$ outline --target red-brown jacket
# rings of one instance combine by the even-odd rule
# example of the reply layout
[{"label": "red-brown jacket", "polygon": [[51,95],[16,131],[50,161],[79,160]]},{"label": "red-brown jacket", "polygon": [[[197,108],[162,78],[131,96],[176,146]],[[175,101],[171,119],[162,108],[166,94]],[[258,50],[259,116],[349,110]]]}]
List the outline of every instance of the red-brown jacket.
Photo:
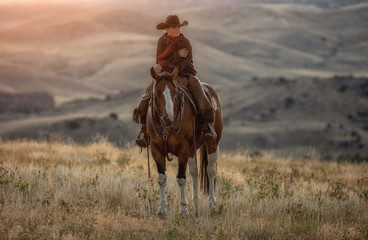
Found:
[{"label": "red-brown jacket", "polygon": [[[195,76],[197,72],[194,68],[192,54],[192,47],[189,40],[182,34],[180,34],[180,39],[176,46],[176,47],[173,53],[162,61],[160,63],[163,71],[171,72],[177,67],[179,71],[179,75],[186,77],[188,77],[191,75]],[[159,38],[157,45],[157,53],[156,58],[165,50],[170,43],[168,41],[166,37],[168,33],[166,33]],[[185,48],[189,51],[186,57],[179,57],[179,50]]]}]

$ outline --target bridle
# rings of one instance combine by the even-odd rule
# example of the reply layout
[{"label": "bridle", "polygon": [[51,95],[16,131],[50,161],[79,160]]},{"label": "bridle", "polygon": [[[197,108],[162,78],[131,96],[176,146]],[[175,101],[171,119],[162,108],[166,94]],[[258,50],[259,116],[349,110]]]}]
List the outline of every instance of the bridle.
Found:
[{"label": "bridle", "polygon": [[[169,80],[165,80],[171,83],[174,86],[176,94],[173,102],[175,104],[174,107],[174,119],[169,126],[165,123],[167,122],[165,119],[167,116],[163,114],[160,108],[158,103],[157,102],[157,98],[155,94],[153,94],[154,104],[155,108],[154,108],[156,113],[157,111],[160,121],[160,125],[163,127],[173,127],[178,114],[179,113],[175,113],[175,105],[177,105],[178,96],[179,94],[178,90],[177,83]],[[158,83],[157,81],[156,84]]]},{"label": "bridle", "polygon": [[[157,79],[154,85],[155,86],[161,81],[165,81],[170,82],[173,86],[176,92],[174,101],[174,119],[170,124],[166,124],[165,118],[166,116],[162,112],[157,101],[157,97],[155,91],[151,99],[150,106],[150,112],[148,116],[151,123],[156,136],[160,136],[161,135],[164,141],[165,153],[169,161],[173,160],[168,156],[168,150],[167,152],[168,144],[168,138],[171,133],[178,134],[181,130],[184,108],[184,94],[179,90],[178,85],[179,83],[172,79],[167,76],[162,76]],[[155,122],[154,114],[157,114],[159,118],[159,123]],[[176,112],[175,110],[175,106],[178,106]]]},{"label": "bridle", "polygon": [[[159,106],[155,92],[155,90],[150,104],[151,106],[151,114],[154,131],[157,136],[161,135],[164,129],[170,130],[169,133],[173,133],[177,134],[180,132],[181,126],[181,121],[183,114],[182,115],[182,110],[184,106],[184,95],[179,91],[178,86],[179,83],[174,80],[169,79],[164,76],[157,79],[155,85],[156,85],[161,81],[166,81],[170,83],[171,83],[174,88],[175,94],[176,92],[175,97],[173,101],[174,105],[174,117],[173,121],[169,124],[166,123],[165,119],[166,115],[164,115]],[[158,115],[159,119],[159,123],[156,122],[154,117],[154,113]],[[155,123],[160,126],[161,130],[158,130],[156,126],[155,127]],[[175,126],[178,122],[179,119],[179,125],[176,129]],[[165,134],[162,136],[164,137],[164,138],[169,136]]]}]

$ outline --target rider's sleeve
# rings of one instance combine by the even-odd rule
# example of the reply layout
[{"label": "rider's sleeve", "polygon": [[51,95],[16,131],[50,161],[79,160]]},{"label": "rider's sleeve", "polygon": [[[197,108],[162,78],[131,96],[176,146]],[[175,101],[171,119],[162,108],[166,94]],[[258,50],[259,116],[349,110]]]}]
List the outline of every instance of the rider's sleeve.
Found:
[{"label": "rider's sleeve", "polygon": [[[160,62],[161,68],[162,66],[163,71],[167,71],[169,72],[173,71],[175,67],[177,67],[179,71],[179,73],[188,66],[188,64],[192,62],[192,47],[189,40],[185,38],[184,39],[184,45],[181,45],[179,49],[173,52],[170,56],[166,57],[163,61]],[[166,48],[166,46],[163,39],[159,39],[157,46],[157,50],[156,59]],[[189,51],[186,57],[180,57],[179,52],[180,49],[183,49],[181,48],[185,48]]]},{"label": "rider's sleeve", "polygon": [[192,47],[189,40],[185,39],[185,47],[182,48],[186,48],[188,51],[188,52],[187,56],[183,58],[179,56],[178,50],[174,53],[177,54],[178,58],[177,57],[178,61],[175,62],[175,64],[178,68],[180,73],[185,67],[187,67],[190,62],[192,62]]}]

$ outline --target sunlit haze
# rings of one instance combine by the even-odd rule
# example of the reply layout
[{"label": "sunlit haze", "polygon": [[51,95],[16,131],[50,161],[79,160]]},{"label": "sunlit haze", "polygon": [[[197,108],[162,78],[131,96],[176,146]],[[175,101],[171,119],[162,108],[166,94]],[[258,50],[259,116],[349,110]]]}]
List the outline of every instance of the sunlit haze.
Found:
[{"label": "sunlit haze", "polygon": [[178,1],[163,0],[159,2],[148,0],[47,0],[49,1],[43,0],[0,0],[0,6],[8,6],[20,5],[24,7],[33,7],[38,5],[47,6],[67,6],[92,7],[117,8],[131,9],[133,10],[147,12],[163,12],[170,11],[176,9],[183,9],[188,3],[192,7],[202,1],[194,2],[192,0],[180,2]]},{"label": "sunlit haze", "polygon": [[70,4],[75,5],[92,6],[96,6],[107,5],[105,6],[112,5],[123,5],[128,4],[126,5],[136,4],[147,3],[150,1],[144,0],[134,0],[136,1],[130,0],[47,0],[49,1],[41,0],[0,0],[0,5],[3,4],[14,4],[18,3],[23,4],[35,4],[44,3],[51,4],[49,3],[58,4]]}]

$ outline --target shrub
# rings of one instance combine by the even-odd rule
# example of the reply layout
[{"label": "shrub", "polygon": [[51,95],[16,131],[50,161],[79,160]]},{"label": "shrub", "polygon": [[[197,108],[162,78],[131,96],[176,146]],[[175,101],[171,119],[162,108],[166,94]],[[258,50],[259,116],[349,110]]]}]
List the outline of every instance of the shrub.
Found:
[{"label": "shrub", "polygon": [[118,118],[118,114],[114,113],[110,113],[109,116],[111,119],[117,120]]}]

